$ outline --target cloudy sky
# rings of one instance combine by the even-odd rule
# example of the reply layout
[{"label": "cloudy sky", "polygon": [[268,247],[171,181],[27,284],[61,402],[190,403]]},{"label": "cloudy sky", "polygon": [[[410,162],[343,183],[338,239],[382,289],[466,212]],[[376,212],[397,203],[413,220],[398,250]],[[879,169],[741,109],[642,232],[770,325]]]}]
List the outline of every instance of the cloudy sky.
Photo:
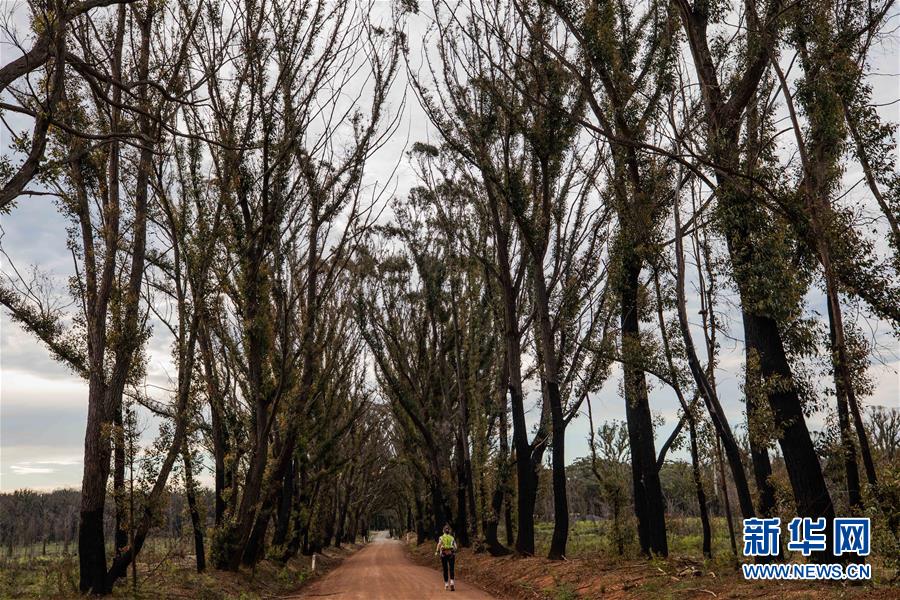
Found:
[{"label": "cloudy sky", "polygon": [[[49,357],[48,352],[28,334],[11,321],[5,311],[0,313],[0,492],[26,487],[40,489],[80,485],[87,392],[85,383]],[[73,261],[66,247],[66,224],[47,197],[22,198],[9,215],[0,216],[2,248],[18,268],[36,265],[51,276],[62,294]],[[403,105],[404,81],[401,77],[392,100],[395,107],[403,106],[403,120],[397,133],[370,163],[369,180],[396,189],[395,195],[402,196],[415,181],[403,155],[412,141],[437,140],[411,93]],[[742,330],[734,296],[727,293],[720,307],[725,325],[717,380],[728,417],[734,425],[744,422],[740,380],[743,363]],[[878,347],[870,372],[876,387],[867,403],[900,407],[900,347],[887,324],[869,320],[864,327]],[[875,49],[871,79],[883,116],[895,123],[900,121],[898,43],[890,40]],[[595,421],[624,418],[624,405],[620,393],[620,377],[617,371],[599,394],[592,399]],[[158,334],[151,340],[148,382],[163,388],[169,387],[170,365],[168,339]],[[677,402],[672,393],[654,381],[650,406],[665,418],[665,424],[656,434],[664,439],[676,422]],[[587,454],[587,419],[583,416],[572,423],[566,436],[569,460]],[[825,300],[816,290],[808,298],[809,311],[824,320]],[[0,38],[0,65],[18,57],[18,51]],[[868,205],[868,194],[864,186],[856,186],[846,200]],[[850,164],[846,177],[849,187],[861,177],[858,169]],[[9,152],[10,135],[5,129],[0,132],[0,151]],[[425,17],[411,23],[411,34],[425,29]],[[0,11],[10,12],[11,2],[0,0]],[[144,423],[150,437],[155,425],[145,416]],[[9,123],[23,127],[27,125],[5,114]],[[823,415],[814,416],[812,427],[821,425]],[[9,271],[7,256],[1,256],[3,270]],[[692,316],[696,317],[696,296],[692,297]],[[12,11],[14,17],[21,17],[21,5]],[[411,40],[421,39],[421,35],[410,35]]]}]

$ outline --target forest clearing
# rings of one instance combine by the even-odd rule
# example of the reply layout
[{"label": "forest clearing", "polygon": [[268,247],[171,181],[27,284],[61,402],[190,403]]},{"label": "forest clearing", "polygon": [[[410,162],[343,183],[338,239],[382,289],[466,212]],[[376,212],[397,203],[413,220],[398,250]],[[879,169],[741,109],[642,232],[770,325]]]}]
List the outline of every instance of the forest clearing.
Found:
[{"label": "forest clearing", "polygon": [[900,598],[900,173],[898,166],[900,7],[892,0],[31,0],[0,9],[0,597],[428,598],[451,592],[462,598]]}]

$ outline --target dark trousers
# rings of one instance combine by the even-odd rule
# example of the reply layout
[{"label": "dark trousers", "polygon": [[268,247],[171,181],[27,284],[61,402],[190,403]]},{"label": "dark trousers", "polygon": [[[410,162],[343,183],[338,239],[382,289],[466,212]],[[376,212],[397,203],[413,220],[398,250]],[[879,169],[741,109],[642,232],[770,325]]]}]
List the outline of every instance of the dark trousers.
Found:
[{"label": "dark trousers", "polygon": [[445,582],[448,582],[448,568],[449,570],[449,579],[455,579],[454,569],[455,565],[455,555],[452,553],[448,554],[442,554],[441,559],[443,574],[443,578]]}]

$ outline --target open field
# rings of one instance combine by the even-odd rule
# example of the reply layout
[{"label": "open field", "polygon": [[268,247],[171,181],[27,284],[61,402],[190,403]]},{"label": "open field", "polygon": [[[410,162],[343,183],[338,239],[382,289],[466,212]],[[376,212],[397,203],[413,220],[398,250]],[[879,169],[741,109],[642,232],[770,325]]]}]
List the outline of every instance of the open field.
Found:
[{"label": "open field", "polygon": [[[339,549],[331,548],[316,556],[316,574],[311,571],[311,557],[301,555],[284,565],[268,560],[261,561],[255,568],[233,573],[210,569],[203,573],[197,573],[194,567],[194,556],[186,551],[190,546],[187,541],[155,539],[145,547],[138,562],[138,585],[135,591],[130,578],[115,588],[112,596],[118,598],[148,599],[163,598],[188,598],[200,600],[258,600],[283,597],[299,590],[311,579],[329,570],[357,549],[358,545],[347,545]],[[33,598],[64,599],[78,597],[78,556],[52,553],[48,544],[48,555],[6,557],[0,558],[0,598]]]}]

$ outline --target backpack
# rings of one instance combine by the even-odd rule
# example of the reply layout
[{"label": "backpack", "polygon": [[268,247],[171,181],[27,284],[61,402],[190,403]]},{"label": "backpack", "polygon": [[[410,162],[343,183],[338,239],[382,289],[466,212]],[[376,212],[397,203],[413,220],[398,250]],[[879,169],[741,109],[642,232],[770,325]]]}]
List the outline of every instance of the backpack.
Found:
[{"label": "backpack", "polygon": [[440,539],[442,546],[442,554],[447,555],[452,554],[454,550],[453,549],[454,539],[452,535],[446,534],[442,534]]}]

